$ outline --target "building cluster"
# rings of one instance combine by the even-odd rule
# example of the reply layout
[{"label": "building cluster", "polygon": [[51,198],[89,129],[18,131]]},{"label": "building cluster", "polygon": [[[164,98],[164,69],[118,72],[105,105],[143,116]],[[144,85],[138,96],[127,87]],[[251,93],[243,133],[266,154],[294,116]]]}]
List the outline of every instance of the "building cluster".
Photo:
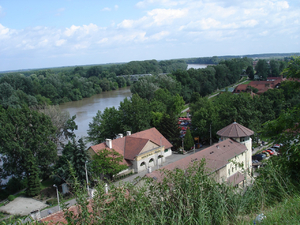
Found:
[{"label": "building cluster", "polygon": [[[244,188],[247,183],[250,179],[252,164],[252,140],[250,136],[254,134],[253,131],[235,122],[216,132],[220,137],[219,142],[207,148],[162,167],[158,170],[152,171],[148,169],[164,164],[165,158],[172,155],[171,144],[156,128],[153,128],[133,134],[128,131],[126,136],[121,135],[116,139],[112,140],[108,139],[105,142],[89,147],[89,154],[95,154],[102,149],[114,149],[123,156],[123,163],[129,167],[123,173],[127,172],[131,170],[138,173],[147,169],[149,170],[145,177],[152,178],[154,182],[161,182],[165,175],[166,170],[171,171],[177,169],[181,169],[185,170],[195,162],[205,160],[205,172],[219,183],[225,182],[229,185],[236,187]],[[44,222],[50,222],[50,224],[54,224],[58,222],[66,222],[63,211],[60,211],[40,220]],[[69,210],[77,212],[77,206],[71,206]],[[141,180],[138,185],[144,185],[143,179]]]}]

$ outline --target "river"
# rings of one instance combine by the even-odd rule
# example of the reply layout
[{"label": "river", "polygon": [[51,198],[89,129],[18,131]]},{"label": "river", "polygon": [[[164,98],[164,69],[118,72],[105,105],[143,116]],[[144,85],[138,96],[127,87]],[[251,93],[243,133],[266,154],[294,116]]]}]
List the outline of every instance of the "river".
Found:
[{"label": "river", "polygon": [[95,95],[89,98],[85,98],[81,100],[77,101],[69,102],[64,103],[59,106],[61,110],[65,110],[69,112],[71,116],[76,115],[75,121],[79,129],[75,131],[77,139],[82,137],[87,136],[87,131],[89,128],[89,124],[96,115],[99,109],[102,113],[106,107],[114,107],[118,108],[120,106],[120,102],[124,100],[127,97],[131,97],[130,86],[125,88],[121,88],[117,90],[110,91]]},{"label": "river", "polygon": [[[120,106],[120,102],[124,100],[127,97],[131,97],[130,87],[125,87],[127,88],[122,88],[117,90],[105,92],[93,96],[89,98],[85,98],[81,100],[77,101],[70,102],[64,103],[59,106],[61,110],[65,110],[69,112],[71,116],[76,115],[75,121],[79,129],[75,131],[77,139],[87,136],[87,130],[89,129],[89,125],[92,121],[93,117],[95,117],[99,109],[102,113],[106,107],[114,107],[118,108]],[[193,68],[197,69],[202,68],[206,68],[208,65],[200,64],[188,64],[188,69]]]},{"label": "river", "polygon": [[198,69],[202,69],[207,67],[209,65],[207,64],[188,64],[187,70],[191,68]]}]

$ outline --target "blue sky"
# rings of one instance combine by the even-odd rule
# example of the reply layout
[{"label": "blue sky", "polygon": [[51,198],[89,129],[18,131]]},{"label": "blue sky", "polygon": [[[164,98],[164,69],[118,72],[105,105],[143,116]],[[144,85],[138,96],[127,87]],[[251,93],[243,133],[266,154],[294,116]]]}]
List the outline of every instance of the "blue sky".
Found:
[{"label": "blue sky", "polygon": [[156,59],[158,60],[179,58],[266,53],[283,53],[300,52],[300,0],[242,0],[146,0],[142,1],[126,0],[97,1],[93,0],[84,1],[74,0],[46,0],[42,1],[32,0],[0,0],[0,71],[33,68],[38,68],[122,62],[136,60]]}]

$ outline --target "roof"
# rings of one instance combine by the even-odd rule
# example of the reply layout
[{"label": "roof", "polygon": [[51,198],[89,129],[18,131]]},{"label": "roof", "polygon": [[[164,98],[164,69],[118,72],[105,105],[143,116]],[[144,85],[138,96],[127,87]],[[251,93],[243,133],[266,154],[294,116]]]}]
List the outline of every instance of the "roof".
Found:
[{"label": "roof", "polygon": [[234,186],[238,184],[244,180],[245,180],[245,177],[242,173],[238,172],[234,174],[227,179],[227,183],[232,185]]},{"label": "roof", "polygon": [[[112,140],[112,149],[116,150],[119,153],[124,156],[124,158],[123,162],[129,165],[131,165],[131,164],[128,160],[134,160],[134,157],[139,154],[146,144],[150,141],[154,143],[159,146],[164,146],[166,150],[167,149],[172,147],[172,144],[154,127],[149,129],[126,136],[122,138],[119,138]],[[111,149],[106,145],[106,141],[97,145],[94,145],[90,147],[95,153],[96,153],[103,149]]]},{"label": "roof", "polygon": [[242,144],[231,139],[227,139],[212,146],[196,153],[169,164],[163,167],[159,170],[156,170],[150,173],[146,174],[146,177],[151,177],[158,180],[158,181],[162,181],[164,174],[163,170],[169,170],[171,171],[177,168],[180,169],[185,169],[189,167],[194,161],[199,161],[205,159],[206,163],[205,167],[206,167],[208,173],[211,173],[215,171],[220,169],[228,164],[228,161],[238,155],[239,155],[247,150],[246,146]]},{"label": "roof", "polygon": [[245,137],[250,136],[254,134],[254,131],[250,130],[250,129],[243,126],[235,122],[218,131],[217,134],[218,135],[222,137],[236,138],[241,137]]}]

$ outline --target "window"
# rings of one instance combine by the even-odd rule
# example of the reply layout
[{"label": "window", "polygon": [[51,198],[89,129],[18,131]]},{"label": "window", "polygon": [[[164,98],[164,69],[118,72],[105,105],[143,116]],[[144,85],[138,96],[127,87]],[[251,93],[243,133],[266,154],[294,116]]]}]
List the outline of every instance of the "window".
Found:
[{"label": "window", "polygon": [[165,153],[168,152],[169,149],[165,149],[164,151]]},{"label": "window", "polygon": [[232,172],[234,172],[234,167],[232,167]]},{"label": "window", "polygon": [[145,166],[146,164],[147,163],[143,162],[139,165],[141,166]]},{"label": "window", "polygon": [[230,167],[228,170],[228,175],[230,175]]}]

